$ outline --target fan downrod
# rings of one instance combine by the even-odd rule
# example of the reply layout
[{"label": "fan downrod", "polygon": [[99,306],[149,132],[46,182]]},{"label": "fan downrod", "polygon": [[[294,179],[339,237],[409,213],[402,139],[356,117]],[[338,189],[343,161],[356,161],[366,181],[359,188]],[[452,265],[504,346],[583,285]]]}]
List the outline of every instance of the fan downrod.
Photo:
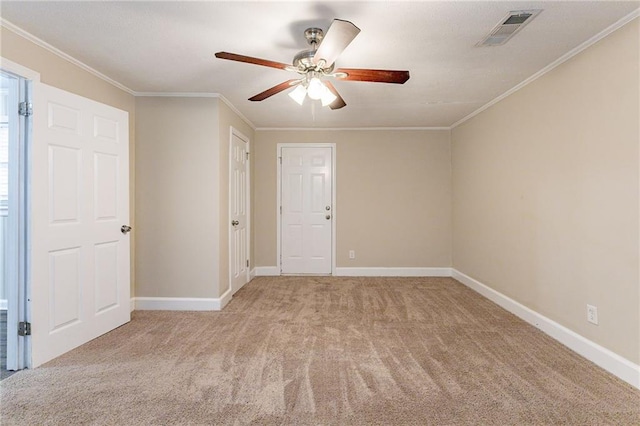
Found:
[{"label": "fan downrod", "polygon": [[314,27],[305,30],[304,35],[307,41],[315,50],[324,37],[324,33],[322,29]]}]

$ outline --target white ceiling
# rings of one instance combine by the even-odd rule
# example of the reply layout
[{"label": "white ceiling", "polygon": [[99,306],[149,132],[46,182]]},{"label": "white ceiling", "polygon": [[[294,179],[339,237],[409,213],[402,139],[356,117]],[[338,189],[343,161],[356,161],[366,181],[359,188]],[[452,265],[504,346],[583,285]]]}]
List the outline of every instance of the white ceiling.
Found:
[{"label": "white ceiling", "polygon": [[[410,2],[392,1],[312,2],[242,2],[238,1],[162,2],[24,2],[2,1],[0,13],[3,19],[64,52],[137,93],[160,92],[220,93],[257,127],[447,127],[491,101],[638,8],[639,1],[567,1],[561,2],[539,1]],[[307,27],[316,26],[327,29],[333,18],[350,20],[362,30],[360,34],[336,62],[338,67],[410,70],[411,78],[405,85],[338,81],[334,83],[347,104],[345,108],[333,111],[308,100],[301,108],[283,92],[261,102],[249,102],[248,98],[298,74],[281,70],[217,59],[212,55],[219,50],[289,63],[297,52],[307,48],[303,33]],[[541,13],[506,44],[498,47],[474,47],[510,10],[543,9]]]}]

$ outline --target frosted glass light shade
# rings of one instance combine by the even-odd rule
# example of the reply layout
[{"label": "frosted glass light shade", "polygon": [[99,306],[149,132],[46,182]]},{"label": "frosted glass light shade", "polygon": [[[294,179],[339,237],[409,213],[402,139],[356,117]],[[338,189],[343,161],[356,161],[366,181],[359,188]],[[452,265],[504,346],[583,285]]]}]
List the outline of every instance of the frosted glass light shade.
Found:
[{"label": "frosted glass light shade", "polygon": [[307,92],[307,90],[302,85],[298,85],[295,89],[288,94],[292,99],[300,105],[302,105],[306,96]]},{"label": "frosted glass light shade", "polygon": [[323,94],[323,89],[327,89],[318,77],[313,77],[309,82],[307,92],[308,96],[312,99],[317,100],[321,98]]},{"label": "frosted glass light shade", "polygon": [[322,107],[327,106],[331,104],[332,102],[336,100],[337,96],[332,93],[324,84],[323,87],[323,93],[321,97]]}]

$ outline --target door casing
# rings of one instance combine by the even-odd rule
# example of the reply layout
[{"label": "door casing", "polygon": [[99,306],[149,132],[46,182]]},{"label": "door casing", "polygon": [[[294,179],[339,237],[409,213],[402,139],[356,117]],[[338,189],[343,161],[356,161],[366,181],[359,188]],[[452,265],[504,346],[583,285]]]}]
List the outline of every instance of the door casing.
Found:
[{"label": "door casing", "polygon": [[332,166],[331,175],[332,183],[331,187],[332,217],[333,222],[332,231],[331,254],[331,274],[336,276],[336,239],[337,210],[336,196],[337,192],[336,167],[336,143],[277,143],[277,200],[276,204],[277,230],[277,246],[276,265],[278,274],[281,274],[281,257],[282,253],[281,236],[281,226],[282,217],[281,213],[282,197],[281,191],[282,175],[282,148],[331,148],[331,154]]},{"label": "door casing", "polygon": [[[18,336],[18,322],[31,322],[31,307],[28,301],[31,300],[30,277],[30,232],[29,225],[31,221],[30,198],[30,185],[31,165],[29,159],[31,155],[32,133],[32,117],[18,116],[20,130],[23,134],[18,136],[21,140],[18,147],[18,152],[14,152],[11,161],[19,161],[18,172],[13,174],[14,194],[20,198],[17,204],[19,212],[13,216],[16,221],[10,227],[15,228],[17,233],[10,244],[14,244],[17,248],[10,262],[13,266],[10,273],[7,298],[8,305],[7,332],[7,369],[16,370],[32,367],[31,358],[31,336]],[[32,70],[0,56],[0,68],[4,72],[11,74],[22,80],[19,90],[20,101],[32,102],[33,89],[40,81],[40,74]]]}]

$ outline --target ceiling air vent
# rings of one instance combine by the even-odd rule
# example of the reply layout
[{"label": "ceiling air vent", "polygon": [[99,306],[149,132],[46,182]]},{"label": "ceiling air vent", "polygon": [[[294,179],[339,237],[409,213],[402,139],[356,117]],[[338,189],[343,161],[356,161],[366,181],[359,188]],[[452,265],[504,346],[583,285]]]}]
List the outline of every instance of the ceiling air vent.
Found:
[{"label": "ceiling air vent", "polygon": [[479,42],[476,46],[498,46],[504,44],[543,10],[539,9],[536,9],[534,10],[529,10],[511,11],[501,20],[483,40]]}]

